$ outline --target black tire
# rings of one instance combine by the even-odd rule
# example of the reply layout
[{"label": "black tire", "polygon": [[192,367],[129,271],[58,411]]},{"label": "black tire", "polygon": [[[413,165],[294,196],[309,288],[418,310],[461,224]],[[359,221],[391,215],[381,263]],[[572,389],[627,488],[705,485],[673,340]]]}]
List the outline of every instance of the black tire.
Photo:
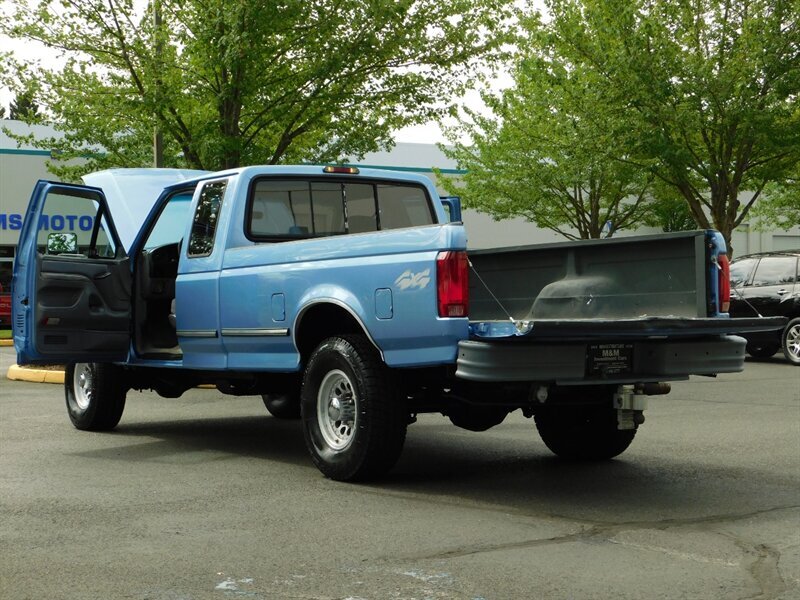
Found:
[{"label": "black tire", "polygon": [[375,348],[362,334],[328,338],[313,352],[305,371],[301,395],[301,410],[305,442],[314,463],[325,476],[338,481],[361,481],[380,476],[392,468],[400,456],[405,439],[408,417],[404,401],[393,382],[392,373],[382,362]]},{"label": "black tire", "polygon": [[796,366],[800,366],[800,318],[795,318],[789,322],[782,335],[782,345],[784,354],[789,362]]},{"label": "black tire", "polygon": [[546,446],[555,454],[563,459],[586,461],[597,461],[610,459],[624,452],[632,442],[637,430],[618,430],[616,409],[604,406],[568,406],[549,408],[536,414],[535,419],[537,429]]},{"label": "black tire", "polygon": [[748,343],[746,346],[746,351],[752,358],[767,358],[771,357],[779,350],[779,346],[776,344],[767,343],[763,344],[758,344]]},{"label": "black tire", "polygon": [[288,394],[263,394],[262,399],[267,411],[275,418],[287,420],[295,420],[300,418],[301,414],[299,393],[290,393]]},{"label": "black tire", "polygon": [[67,366],[65,373],[65,388],[66,404],[69,417],[75,427],[80,430],[97,431],[105,431],[113,429],[119,422],[124,411],[127,388],[123,370],[115,365],[104,363],[72,363]]}]

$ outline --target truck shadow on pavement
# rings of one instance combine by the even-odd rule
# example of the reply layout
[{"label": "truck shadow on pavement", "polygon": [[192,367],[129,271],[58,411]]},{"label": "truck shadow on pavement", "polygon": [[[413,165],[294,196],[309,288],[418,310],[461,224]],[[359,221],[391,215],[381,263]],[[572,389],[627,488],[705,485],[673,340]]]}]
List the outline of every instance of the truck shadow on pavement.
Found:
[{"label": "truck shadow on pavement", "polygon": [[[430,435],[411,438],[398,465],[380,484],[381,492],[396,491],[430,494],[495,505],[516,512],[616,523],[641,521],[669,523],[673,521],[701,522],[706,520],[735,518],[800,506],[800,499],[796,492],[798,481],[793,474],[780,475],[746,467],[676,455],[665,456],[644,442],[638,451],[635,440],[628,452],[613,460],[587,463],[565,461],[553,456],[538,438],[532,423],[526,440],[523,435],[496,437],[456,433],[463,439],[447,444],[435,443]],[[508,429],[523,429],[523,425],[509,425]]]},{"label": "truck shadow on pavement", "polygon": [[[106,458],[133,462],[150,461],[184,463],[201,461],[204,454],[210,460],[218,460],[223,456],[230,459],[245,457],[282,461],[294,464],[312,466],[304,445],[300,421],[283,421],[269,417],[247,416],[243,417],[205,418],[184,420],[121,423],[113,433],[105,434],[127,444],[111,448],[77,453],[83,457]],[[140,438],[151,438],[144,441]]]},{"label": "truck shadow on pavement", "polygon": [[[796,481],[769,472],[706,461],[665,456],[647,447],[637,452],[635,443],[629,451],[615,460],[592,463],[574,463],[554,458],[539,440],[533,425],[509,424],[480,435],[455,429],[449,423],[432,420],[411,427],[403,454],[396,467],[383,478],[364,484],[331,483],[343,493],[356,492],[420,498],[433,496],[444,502],[492,505],[503,511],[611,523],[642,521],[672,523],[676,521],[698,522],[722,518],[736,518],[797,506]],[[304,467],[290,480],[295,483],[323,477],[313,466],[304,444],[300,421],[282,421],[264,415],[121,424],[111,436],[120,443],[110,447],[77,453],[83,457],[131,462],[157,462],[202,467],[202,463],[249,457]],[[236,466],[238,471],[249,472],[253,468],[245,463]]]}]

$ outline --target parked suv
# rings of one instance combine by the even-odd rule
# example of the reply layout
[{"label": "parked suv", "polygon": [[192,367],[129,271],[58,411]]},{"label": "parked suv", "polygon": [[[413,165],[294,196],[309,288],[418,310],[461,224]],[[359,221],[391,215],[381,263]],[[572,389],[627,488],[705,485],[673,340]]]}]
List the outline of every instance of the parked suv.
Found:
[{"label": "parked suv", "polygon": [[798,278],[800,257],[800,250],[789,250],[755,254],[740,257],[732,262],[730,272],[732,290],[730,311],[731,317],[785,316],[790,320],[785,328],[778,332],[752,333],[742,334],[748,341],[746,349],[752,357],[770,357],[782,348],[787,359],[796,366],[800,366],[800,279]]}]

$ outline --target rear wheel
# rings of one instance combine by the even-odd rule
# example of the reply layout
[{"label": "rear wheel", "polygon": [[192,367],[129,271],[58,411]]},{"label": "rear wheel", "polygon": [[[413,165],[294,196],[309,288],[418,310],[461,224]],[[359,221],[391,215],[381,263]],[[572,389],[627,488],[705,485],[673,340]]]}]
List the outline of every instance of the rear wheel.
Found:
[{"label": "rear wheel", "polygon": [[787,359],[796,366],[800,366],[800,318],[796,318],[789,322],[783,333],[782,340],[783,352]]},{"label": "rear wheel", "polygon": [[635,438],[636,430],[618,430],[617,425],[617,411],[609,406],[554,406],[535,414],[535,420],[537,429],[546,446],[556,455],[565,459],[590,461],[610,459],[624,452]]},{"label": "rear wheel", "polygon": [[363,335],[349,335],[326,339],[312,354],[305,371],[301,396],[301,409],[305,442],[314,463],[324,475],[332,479],[344,481],[363,480],[381,475],[390,469],[399,458],[405,439],[408,415],[396,386],[392,385],[392,375],[382,362],[376,350]]},{"label": "rear wheel", "polygon": [[758,344],[748,343],[746,346],[746,352],[751,356],[755,358],[768,358],[774,355],[780,347],[776,344],[767,343],[763,344]]},{"label": "rear wheel", "polygon": [[74,426],[81,430],[98,431],[111,430],[118,424],[124,411],[127,388],[124,382],[124,371],[115,365],[104,363],[74,363],[67,365],[65,373],[65,392],[68,414]]},{"label": "rear wheel", "polygon": [[290,420],[299,419],[301,415],[299,394],[295,393],[287,394],[263,394],[262,399],[266,408],[271,415],[276,418]]}]

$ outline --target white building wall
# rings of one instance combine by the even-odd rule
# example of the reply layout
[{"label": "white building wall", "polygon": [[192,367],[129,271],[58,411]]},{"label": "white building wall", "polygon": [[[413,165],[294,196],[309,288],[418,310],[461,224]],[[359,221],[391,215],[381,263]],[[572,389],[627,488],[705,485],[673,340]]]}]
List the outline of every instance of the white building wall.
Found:
[{"label": "white building wall", "polygon": [[42,178],[55,178],[46,170],[46,162],[49,158],[49,154],[22,151],[17,153],[8,153],[0,151],[0,246],[12,246],[16,245],[23,217],[35,182]]},{"label": "white building wall", "polygon": [[0,286],[5,288],[10,282],[12,265],[20,230],[26,209],[34,185],[38,179],[55,178],[47,171],[46,164],[51,154],[26,145],[18,147],[16,142],[2,130],[7,129],[16,134],[25,134],[32,131],[42,136],[53,135],[49,128],[31,128],[21,122],[8,120],[0,120]]}]

